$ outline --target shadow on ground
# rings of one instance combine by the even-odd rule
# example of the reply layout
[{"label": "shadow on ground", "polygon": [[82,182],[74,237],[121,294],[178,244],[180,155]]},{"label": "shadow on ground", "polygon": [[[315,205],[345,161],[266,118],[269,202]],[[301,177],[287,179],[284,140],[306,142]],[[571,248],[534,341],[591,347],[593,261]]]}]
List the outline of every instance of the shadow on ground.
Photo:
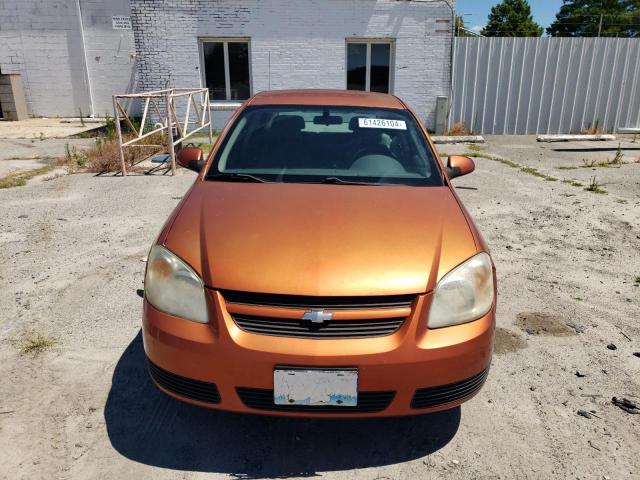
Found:
[{"label": "shadow on ground", "polygon": [[148,377],[140,332],[124,352],[116,367],[104,412],[108,434],[113,447],[123,456],[141,463],[170,469],[225,473],[241,478],[313,476],[320,472],[390,465],[419,458],[439,450],[453,438],[460,423],[460,408],[418,417],[359,420],[310,420],[233,414],[191,406],[175,400],[159,392]]}]

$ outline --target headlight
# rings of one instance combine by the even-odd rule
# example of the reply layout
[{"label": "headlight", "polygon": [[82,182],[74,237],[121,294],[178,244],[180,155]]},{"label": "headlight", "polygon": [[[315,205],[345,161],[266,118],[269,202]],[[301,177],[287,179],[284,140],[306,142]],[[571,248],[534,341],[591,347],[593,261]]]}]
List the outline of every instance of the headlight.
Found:
[{"label": "headlight", "polygon": [[208,323],[204,286],[199,276],[184,262],[164,247],[157,245],[151,249],[148,259],[145,281],[145,295],[148,301],[156,308],[171,315],[201,323]]},{"label": "headlight", "polygon": [[494,287],[492,265],[489,255],[483,252],[472,257],[446,274],[438,283],[434,291],[428,318],[428,327],[432,329],[466,323],[478,319],[486,314],[491,308],[494,298]]}]

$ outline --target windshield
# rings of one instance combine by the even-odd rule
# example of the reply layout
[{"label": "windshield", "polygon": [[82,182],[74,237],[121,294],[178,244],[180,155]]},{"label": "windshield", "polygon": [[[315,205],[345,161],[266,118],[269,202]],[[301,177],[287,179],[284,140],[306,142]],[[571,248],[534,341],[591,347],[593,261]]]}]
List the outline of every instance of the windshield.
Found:
[{"label": "windshield", "polygon": [[443,186],[443,181],[432,152],[414,117],[405,110],[361,107],[268,105],[248,107],[235,122],[217,153],[214,161],[206,176],[207,180],[270,182],[396,185],[423,186]]}]

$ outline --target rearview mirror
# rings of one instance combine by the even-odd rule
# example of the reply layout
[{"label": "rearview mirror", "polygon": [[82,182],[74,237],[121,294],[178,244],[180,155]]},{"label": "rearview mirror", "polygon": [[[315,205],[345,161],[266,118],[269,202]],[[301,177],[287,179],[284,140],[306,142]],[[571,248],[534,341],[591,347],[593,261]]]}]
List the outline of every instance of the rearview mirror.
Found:
[{"label": "rearview mirror", "polygon": [[343,119],[341,116],[333,115],[329,115],[325,113],[321,116],[315,116],[312,122],[316,125],[323,125],[327,126],[332,125],[339,125],[343,123]]},{"label": "rearview mirror", "polygon": [[196,172],[200,172],[203,167],[205,162],[203,158],[203,152],[201,148],[195,147],[184,147],[178,152],[177,159],[178,164],[185,168],[192,170]]},{"label": "rearview mirror", "polygon": [[447,166],[447,174],[450,180],[451,179],[471,173],[475,170],[475,166],[474,161],[470,158],[466,156],[453,155],[448,157]]}]

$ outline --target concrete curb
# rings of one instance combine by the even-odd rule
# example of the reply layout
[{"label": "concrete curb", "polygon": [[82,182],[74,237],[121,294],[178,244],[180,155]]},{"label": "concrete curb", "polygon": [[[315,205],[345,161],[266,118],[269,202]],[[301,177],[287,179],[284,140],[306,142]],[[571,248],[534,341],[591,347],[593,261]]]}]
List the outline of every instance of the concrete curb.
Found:
[{"label": "concrete curb", "polygon": [[485,139],[481,136],[476,136],[471,135],[467,136],[431,136],[431,140],[436,144],[445,144],[468,143],[485,143]]},{"label": "concrete curb", "polygon": [[597,135],[540,135],[536,138],[538,142],[557,142],[580,141],[609,141],[616,140],[616,137],[614,135],[604,134],[599,134]]}]

